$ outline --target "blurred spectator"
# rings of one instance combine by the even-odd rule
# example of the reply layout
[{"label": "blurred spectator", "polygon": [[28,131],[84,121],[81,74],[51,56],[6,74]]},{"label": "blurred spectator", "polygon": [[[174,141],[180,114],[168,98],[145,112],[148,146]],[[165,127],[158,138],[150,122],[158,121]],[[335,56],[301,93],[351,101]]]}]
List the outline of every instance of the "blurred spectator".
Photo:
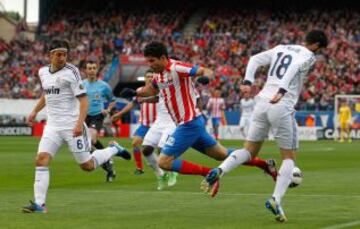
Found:
[{"label": "blurred spectator", "polygon": [[[238,109],[238,105],[241,96],[239,87],[245,73],[246,65],[250,56],[261,51],[271,48],[278,44],[301,43],[306,32],[312,28],[324,29],[329,37],[329,47],[317,56],[319,60],[309,75],[300,98],[297,109],[324,110],[332,110],[333,98],[335,94],[360,94],[360,65],[359,61],[360,49],[360,13],[355,10],[344,9],[323,11],[311,9],[301,12],[295,12],[234,9],[215,9],[210,11],[207,16],[197,29],[196,34],[189,36],[183,36],[182,31],[191,14],[191,10],[181,9],[152,9],[125,10],[96,12],[76,10],[65,11],[61,10],[50,18],[47,23],[40,26],[39,39],[33,42],[22,39],[15,39],[9,43],[0,39],[0,98],[38,98],[41,92],[41,88],[36,75],[39,67],[47,63],[47,42],[54,37],[60,37],[68,39],[72,43],[71,61],[80,66],[89,57],[97,59],[102,67],[111,62],[113,56],[120,54],[140,54],[147,43],[152,40],[160,40],[168,44],[169,53],[183,60],[202,65],[210,66],[216,73],[216,79],[210,83],[210,88],[221,88],[228,110]],[[254,94],[258,92],[265,82],[266,76],[266,69],[261,69],[253,89]],[[203,89],[201,93],[205,100],[209,93]]]}]

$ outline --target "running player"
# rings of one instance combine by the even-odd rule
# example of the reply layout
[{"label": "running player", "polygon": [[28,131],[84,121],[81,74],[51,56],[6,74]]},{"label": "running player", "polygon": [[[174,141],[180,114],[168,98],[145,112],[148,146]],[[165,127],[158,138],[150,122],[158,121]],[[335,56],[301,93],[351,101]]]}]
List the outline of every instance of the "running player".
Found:
[{"label": "running player", "polygon": [[69,51],[69,45],[66,41],[58,40],[53,40],[50,46],[50,65],[40,68],[39,75],[43,90],[43,94],[31,113],[28,117],[28,123],[32,124],[38,114],[46,105],[47,115],[47,122],[40,142],[36,159],[36,166],[34,188],[35,201],[30,203],[31,204],[22,208],[23,213],[46,213],[47,209],[45,205],[49,182],[49,166],[52,159],[56,154],[61,145],[66,142],[76,161],[84,171],[92,171],[110,159],[114,155],[130,160],[131,156],[126,150],[114,141],[110,142],[109,147],[101,150],[96,150],[90,155],[91,145],[91,141],[88,129],[84,122],[85,120],[88,107],[88,102],[85,89],[79,71],[74,65],[67,63],[67,55]]},{"label": "running player", "polygon": [[[103,144],[99,141],[98,136],[99,132],[103,127],[103,122],[105,117],[110,113],[111,109],[115,106],[116,102],[111,89],[109,85],[105,82],[99,79],[98,78],[98,63],[89,60],[86,64],[85,72],[87,77],[84,81],[84,85],[86,89],[89,102],[89,107],[86,119],[86,123],[89,128],[89,130],[91,137],[91,142],[95,149],[102,149],[104,148]],[[112,161],[110,160],[100,166],[107,172],[106,177],[106,181],[112,182],[115,177],[115,172],[113,169]],[[103,103],[108,102],[109,104],[106,110]]]},{"label": "running player", "polygon": [[255,101],[252,97],[251,99],[251,93],[249,92],[245,92],[243,95],[243,97],[240,101],[241,116],[240,123],[239,128],[240,126],[240,130],[244,137],[246,138],[248,132],[249,124],[250,126],[251,115],[253,111],[255,105]]},{"label": "running player", "polygon": [[300,45],[280,45],[251,57],[247,67],[244,82],[240,89],[244,92],[250,92],[251,86],[254,80],[256,70],[261,66],[270,65],[266,83],[263,89],[259,92],[257,102],[253,113],[249,131],[244,148],[234,151],[218,168],[212,169],[205,179],[212,190],[217,192],[219,178],[240,165],[245,163],[253,157],[257,156],[261,148],[263,142],[267,136],[271,127],[272,129],[283,159],[272,197],[266,201],[266,207],[276,216],[276,220],[282,222],[286,221],[287,219],[281,205],[281,200],[285,193],[291,181],[292,173],[294,166],[295,155],[298,148],[298,134],[297,125],[294,116],[295,111],[294,107],[297,102],[305,79],[315,62],[315,52],[326,47],[328,42],[325,34],[322,31],[314,30],[307,34],[304,46]]},{"label": "running player", "polygon": [[352,141],[350,133],[351,122],[352,114],[351,109],[346,101],[343,101],[339,109],[339,115],[340,133],[340,142],[344,142],[344,136],[347,136],[348,140],[348,142],[350,142]]},{"label": "running player", "polygon": [[[158,99],[154,97],[145,99],[137,97],[134,97],[130,103],[126,105],[123,109],[112,116],[112,120],[114,121],[118,119],[123,115],[128,112],[139,104],[140,104],[140,117],[139,121],[140,125],[135,132],[132,143],[133,151],[134,156],[136,164],[136,168],[134,172],[135,175],[140,175],[144,173],[141,152],[141,146],[144,138],[149,129],[151,124],[155,121],[157,114],[157,107],[156,103]],[[152,78],[153,72],[149,69],[145,74],[145,84],[150,84]]]},{"label": "running player", "polygon": [[216,140],[218,140],[219,134],[219,128],[222,114],[225,109],[225,103],[224,98],[221,98],[221,91],[218,89],[217,88],[214,92],[213,96],[210,98],[207,104],[207,110],[209,111],[212,122],[213,129],[214,135]]},{"label": "running player", "polygon": [[[165,105],[167,110],[177,127],[172,135],[168,137],[159,157],[159,164],[162,169],[178,172],[184,174],[200,175],[205,176],[211,169],[185,160],[177,159],[190,147],[191,147],[217,160],[223,160],[232,152],[216,142],[214,138],[206,131],[204,118],[196,108],[196,94],[191,77],[202,76],[212,76],[213,72],[209,69],[169,59],[166,46],[159,42],[151,42],[145,48],[145,56],[151,68],[157,73],[152,82],[144,87],[134,91],[130,89],[123,90],[123,94],[145,97],[160,95],[164,98]],[[269,168],[266,164],[266,169],[262,163],[261,168],[268,171]]]}]

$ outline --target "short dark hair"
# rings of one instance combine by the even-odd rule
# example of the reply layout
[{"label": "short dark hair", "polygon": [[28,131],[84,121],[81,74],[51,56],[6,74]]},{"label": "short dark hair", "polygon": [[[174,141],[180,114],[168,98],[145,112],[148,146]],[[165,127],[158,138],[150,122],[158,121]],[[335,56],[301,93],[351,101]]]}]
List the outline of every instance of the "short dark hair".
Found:
[{"label": "short dark hair", "polygon": [[52,40],[49,48],[49,52],[58,48],[66,48],[69,53],[70,47],[69,42],[67,40],[55,39],[53,40]]},{"label": "short dark hair", "polygon": [[159,58],[164,55],[167,59],[168,58],[168,54],[166,46],[162,43],[157,41],[153,41],[146,45],[144,51],[144,56],[147,57],[154,57]]},{"label": "short dark hair", "polygon": [[146,70],[145,75],[149,73],[154,73],[156,72],[152,69],[150,68]]},{"label": "short dark hair", "polygon": [[96,64],[98,67],[98,63],[96,61],[92,60],[87,60],[85,64],[85,66],[88,64]]},{"label": "short dark hair", "polygon": [[328,39],[324,32],[320,30],[312,30],[306,35],[305,42],[308,44],[314,44],[318,43],[320,49],[321,48],[326,48],[328,44]]}]

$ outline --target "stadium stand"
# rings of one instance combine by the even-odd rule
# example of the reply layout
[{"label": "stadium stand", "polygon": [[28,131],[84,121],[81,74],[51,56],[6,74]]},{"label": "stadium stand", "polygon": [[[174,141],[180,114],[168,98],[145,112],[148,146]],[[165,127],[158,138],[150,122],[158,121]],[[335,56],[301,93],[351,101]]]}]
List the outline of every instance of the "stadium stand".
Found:
[{"label": "stadium stand", "polygon": [[[197,64],[211,66],[216,72],[216,79],[211,83],[210,88],[220,88],[225,99],[227,110],[237,110],[240,96],[239,88],[249,56],[253,54],[269,48],[279,43],[296,43],[301,41],[306,30],[313,28],[323,28],[330,37],[330,47],[318,57],[322,60],[317,63],[304,88],[298,108],[302,110],[332,110],[333,96],[340,93],[351,94],[360,94],[360,66],[359,62],[360,48],[360,31],[358,27],[360,20],[359,11],[347,9],[343,10],[332,9],[324,11],[314,9],[292,12],[278,10],[272,12],[263,10],[241,9],[226,10],[222,9],[209,9],[206,16],[196,29],[196,33],[191,36],[183,36],[182,31],[194,10],[185,10],[161,8],[137,9],[120,8],[116,11],[109,7],[100,11],[65,10],[60,8],[50,15],[46,22],[40,25],[36,41],[30,41],[23,38],[16,38],[8,43],[0,39],[0,63],[2,67],[0,71],[0,98],[36,98],[40,96],[41,89],[36,76],[38,68],[47,62],[47,42],[54,37],[60,37],[68,39],[71,43],[73,48],[71,54],[72,62],[81,67],[86,58],[96,58],[103,67],[111,62],[114,55],[125,54],[140,54],[145,44],[151,40],[161,40],[167,43],[170,48],[169,52],[177,57]],[[265,81],[265,76],[258,78],[254,90],[255,94]],[[209,92],[205,89],[202,96],[208,96]]]}]

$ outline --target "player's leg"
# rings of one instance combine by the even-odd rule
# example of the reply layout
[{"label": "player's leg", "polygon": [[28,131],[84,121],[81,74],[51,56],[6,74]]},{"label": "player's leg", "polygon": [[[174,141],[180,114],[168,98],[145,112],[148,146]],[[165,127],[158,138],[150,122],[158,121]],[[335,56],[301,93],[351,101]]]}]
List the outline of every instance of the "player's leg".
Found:
[{"label": "player's leg", "polygon": [[276,220],[281,222],[286,221],[286,217],[284,212],[281,206],[281,200],[283,197],[291,182],[292,172],[295,166],[295,158],[296,154],[295,152],[298,148],[299,143],[298,140],[298,129],[296,121],[294,117],[294,113],[293,109],[281,104],[276,104],[269,111],[268,115],[274,131],[274,135],[277,142],[278,143],[283,161],[280,167],[274,191],[272,197],[266,203],[266,207],[276,216]]},{"label": "player's leg", "polygon": [[[98,138],[98,135],[100,131],[103,126],[103,120],[104,118],[102,114],[98,114],[100,115],[92,116],[87,116],[86,123],[88,125],[91,138],[91,143],[95,149],[100,150],[105,148]],[[116,175],[116,174],[113,168],[113,162],[110,158],[110,160],[101,165],[101,166],[106,172],[106,180],[107,182],[111,182],[115,179]]]},{"label": "player's leg", "polygon": [[45,127],[44,132],[38,147],[38,153],[35,160],[35,166],[36,166],[35,170],[34,191],[34,202],[31,202],[30,205],[23,207],[22,211],[25,213],[31,213],[35,212],[46,213],[47,209],[45,206],[47,193],[49,185],[49,167],[51,160],[55,155],[62,143],[60,136],[57,131],[52,129],[48,127]]},{"label": "player's leg", "polygon": [[158,182],[157,190],[161,190],[163,189],[167,186],[166,185],[168,178],[168,174],[159,167],[157,154],[154,151],[158,144],[161,138],[162,133],[161,128],[165,128],[161,126],[159,122],[155,122],[151,127],[147,133],[144,138],[142,150],[142,152],[148,164],[153,170],[157,178]]},{"label": "player's leg", "polygon": [[239,166],[251,161],[251,159],[257,156],[261,148],[263,142],[266,137],[270,127],[270,123],[268,121],[266,112],[268,108],[268,103],[263,103],[263,105],[259,104],[255,108],[253,115],[253,119],[249,129],[249,133],[245,142],[244,148],[233,151],[218,167],[211,170],[202,183],[202,189],[205,191],[211,191],[211,195],[214,196],[216,195],[218,187],[218,181],[220,177],[227,173],[228,173]]},{"label": "player's leg", "polygon": [[341,122],[340,125],[340,142],[344,142],[344,137],[346,133],[346,124],[345,122]]},{"label": "player's leg", "polygon": [[347,121],[346,126],[347,127],[346,130],[347,134],[347,138],[348,142],[352,142],[351,133],[351,122],[349,121]]},{"label": "player's leg", "polygon": [[[170,136],[174,133],[176,126],[174,123],[168,123],[166,126],[165,130],[163,130],[160,140],[158,144],[159,154],[164,146],[165,146],[166,140]],[[176,185],[177,181],[178,173],[174,171],[170,172],[168,172],[168,174],[167,185],[171,187],[172,186]]]},{"label": "player's leg", "polygon": [[219,128],[220,122],[220,118],[216,117],[213,117],[212,120],[213,130],[215,139],[218,140],[219,134]]},{"label": "player's leg", "polygon": [[136,168],[134,172],[135,175],[140,175],[144,173],[143,168],[142,158],[141,151],[141,147],[143,140],[140,136],[134,136],[132,140],[133,154],[136,166]]},{"label": "player's leg", "polygon": [[136,169],[134,173],[137,175],[140,175],[144,173],[143,168],[142,158],[141,151],[141,146],[144,138],[150,128],[143,125],[140,125],[137,129],[134,134],[133,141],[132,140],[133,153],[136,165]]},{"label": "player's leg", "polygon": [[246,139],[247,133],[245,133],[246,119],[243,115],[240,120],[240,124],[239,125],[240,131],[244,138],[245,139]]},{"label": "player's leg", "polygon": [[108,147],[101,150],[96,150],[90,155],[91,147],[91,140],[88,129],[86,125],[84,125],[83,134],[79,136],[74,138],[71,131],[63,131],[63,135],[66,140],[67,144],[75,159],[80,166],[82,170],[87,171],[93,171],[98,167],[105,163],[109,160],[114,156],[118,156],[123,158],[126,160],[130,160],[131,156],[129,152],[124,148],[114,141],[110,142]]},{"label": "player's leg", "polygon": [[177,127],[172,135],[167,138],[165,145],[160,154],[159,159],[159,164],[162,169],[166,170],[173,171],[183,174],[200,175],[205,176],[211,169],[185,160],[177,159],[180,156],[196,141],[202,131],[204,131],[204,119],[201,115],[195,119],[185,124],[183,124]]}]

